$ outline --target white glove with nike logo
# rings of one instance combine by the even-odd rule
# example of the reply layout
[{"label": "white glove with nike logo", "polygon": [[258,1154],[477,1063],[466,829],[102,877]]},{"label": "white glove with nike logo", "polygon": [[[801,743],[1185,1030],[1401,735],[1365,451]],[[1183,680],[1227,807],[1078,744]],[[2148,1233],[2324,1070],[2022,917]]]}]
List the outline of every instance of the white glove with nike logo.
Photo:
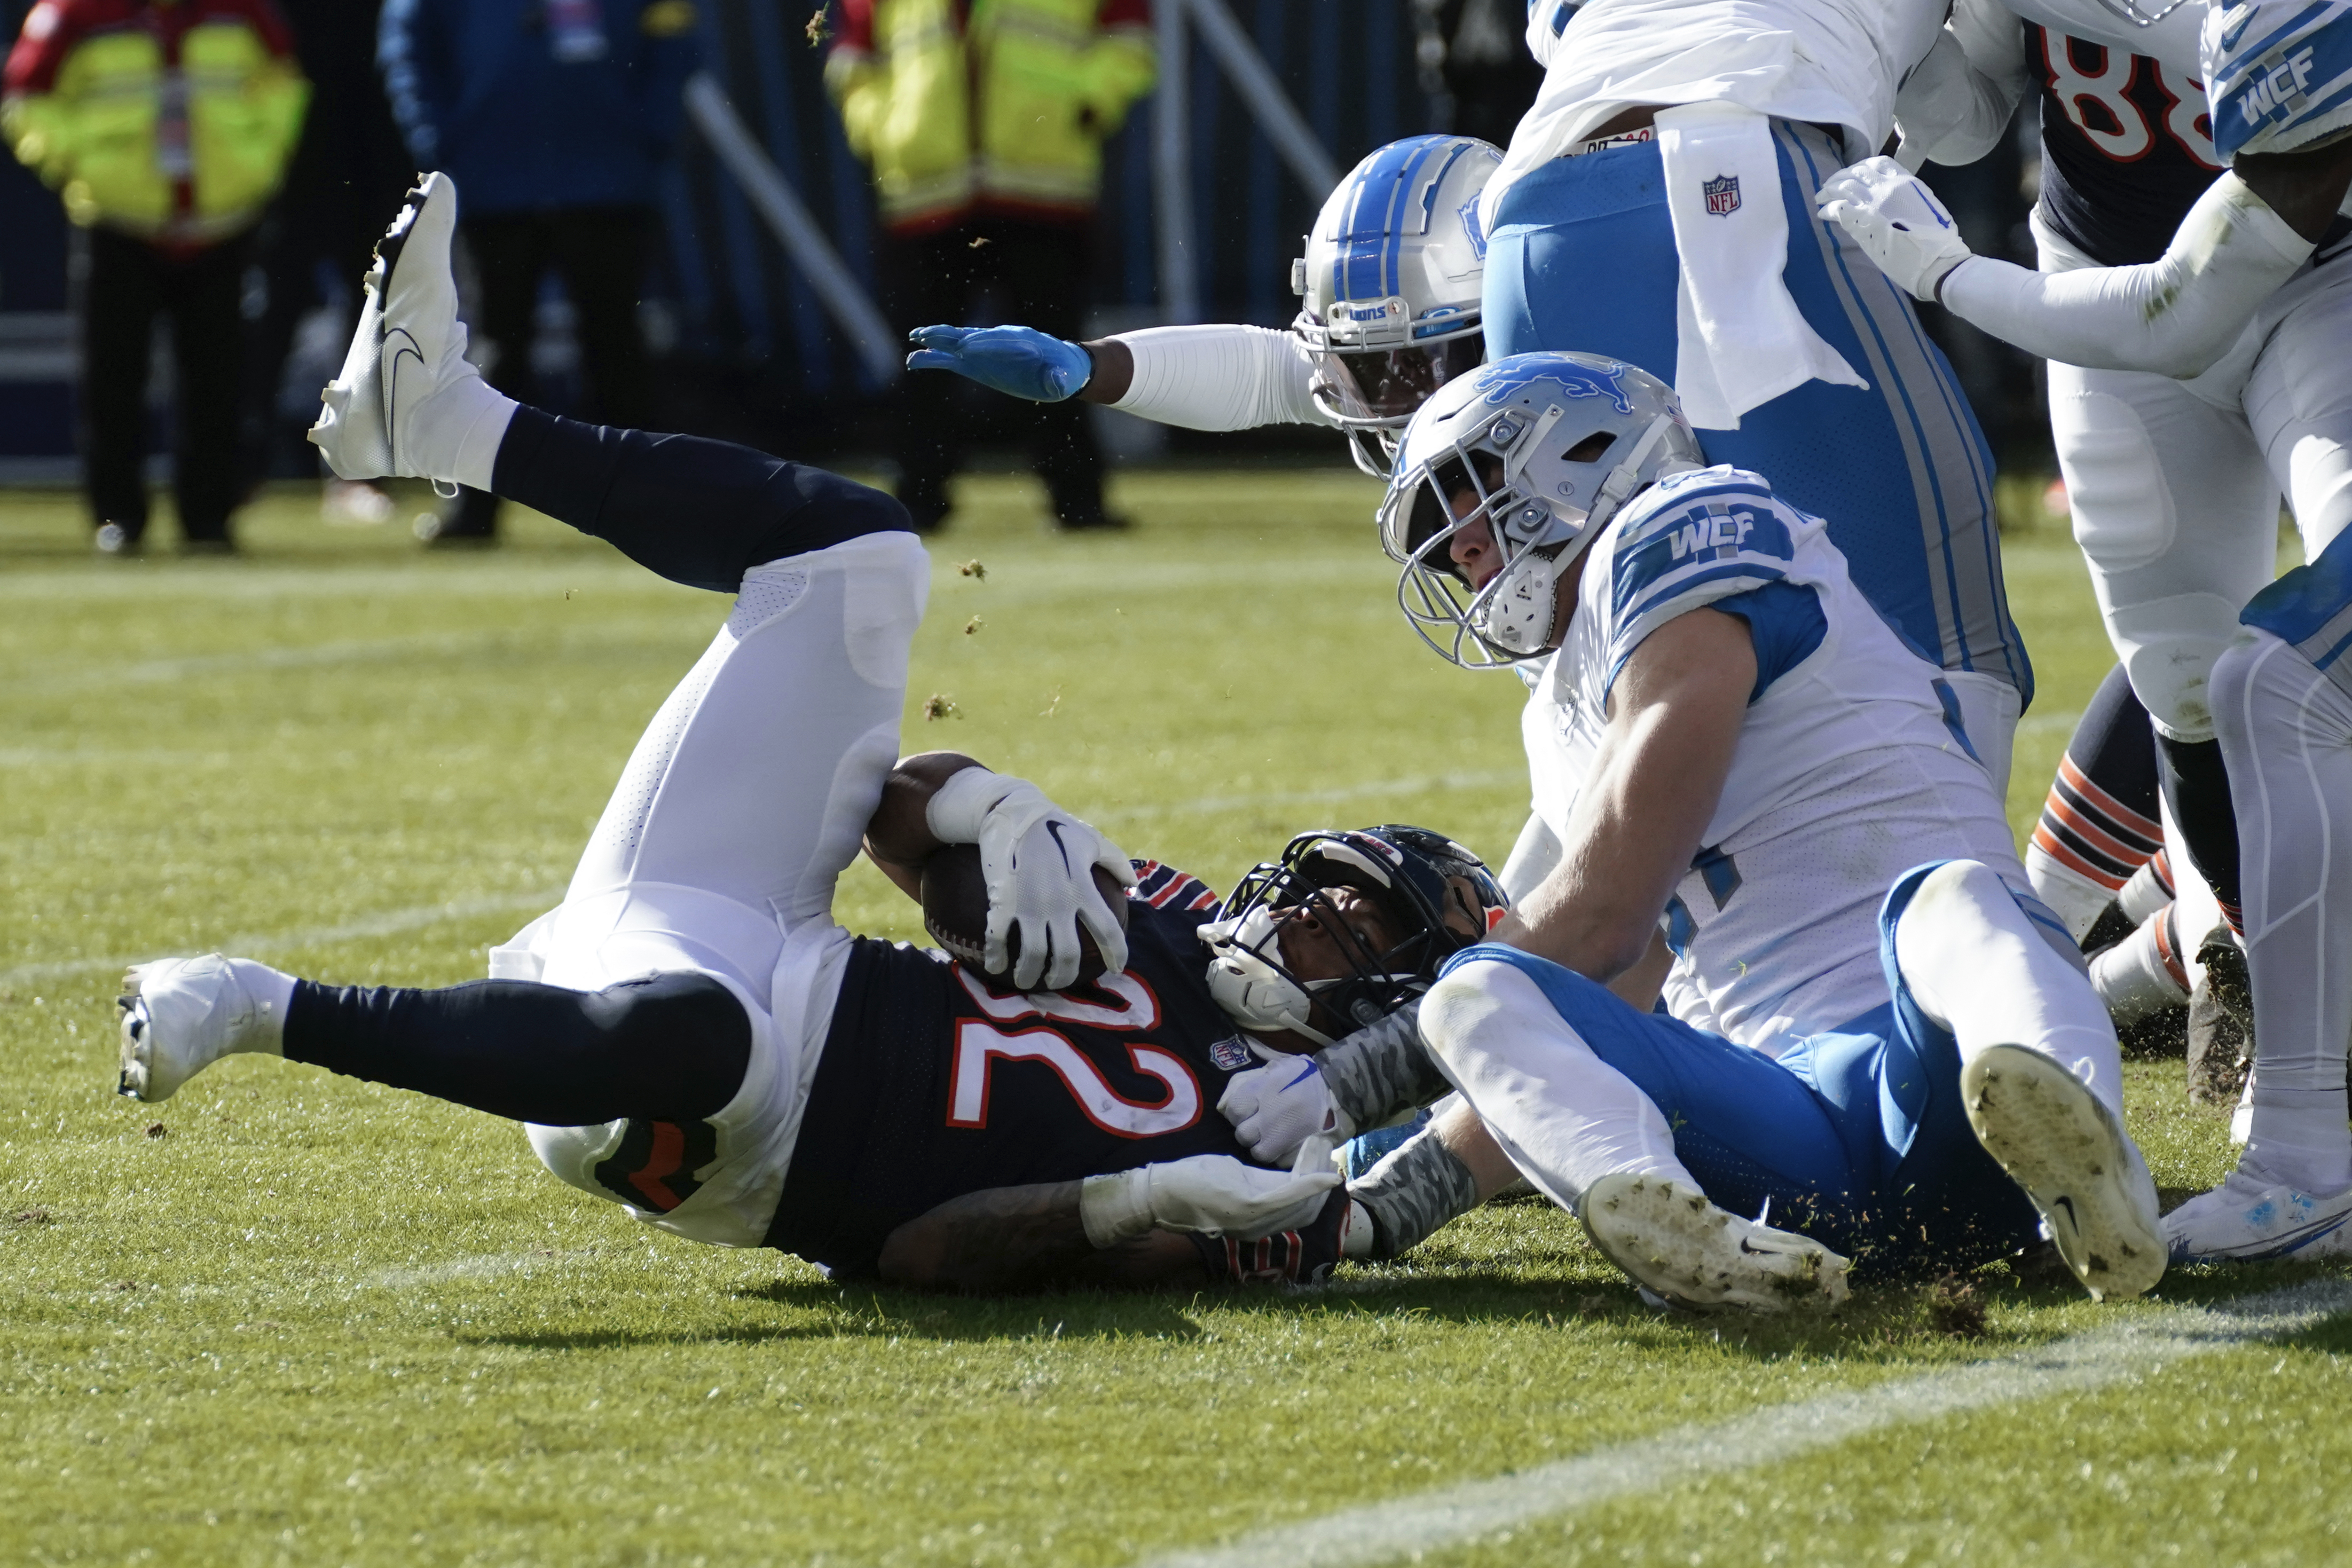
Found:
[{"label": "white glove with nike logo", "polygon": [[1276,1053],[1254,1043],[1252,1048],[1267,1064],[1238,1073],[1230,1079],[1216,1108],[1234,1126],[1236,1138],[1259,1160],[1271,1165],[1289,1162],[1307,1140],[1319,1135],[1337,1145],[1353,1136],[1357,1129],[1337,1103],[1317,1061],[1309,1056]]},{"label": "white glove with nike logo", "polygon": [[1021,946],[1012,978],[1018,990],[1061,989],[1076,982],[1080,960],[1078,925],[1092,936],[1109,972],[1123,971],[1129,959],[1126,936],[1091,873],[1098,865],[1124,886],[1134,886],[1136,875],[1125,852],[1093,828],[1056,807],[1032,782],[974,767],[958,772],[935,792],[926,808],[927,825],[942,843],[976,843],[980,851],[989,902],[982,963],[992,974],[1006,968],[1009,933],[1017,930]]},{"label": "white glove with nike logo", "polygon": [[1822,218],[1837,222],[1892,279],[1922,301],[1935,301],[1944,278],[1973,255],[1948,212],[1926,183],[1893,158],[1879,155],[1841,171],[1823,183],[1815,200]]}]

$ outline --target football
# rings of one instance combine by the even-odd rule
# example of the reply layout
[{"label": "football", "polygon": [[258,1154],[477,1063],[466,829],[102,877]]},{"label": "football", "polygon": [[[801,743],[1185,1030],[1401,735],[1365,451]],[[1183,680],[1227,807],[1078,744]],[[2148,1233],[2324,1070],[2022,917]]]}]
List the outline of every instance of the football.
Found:
[{"label": "football", "polygon": [[[961,844],[944,847],[927,859],[920,871],[920,899],[927,933],[951,957],[994,982],[1007,983],[1020,951],[1020,933],[1015,929],[1007,935],[1007,969],[993,972],[985,968],[982,959],[988,908],[986,883],[977,844]],[[1107,870],[1096,866],[1094,877],[1122,929],[1128,923],[1126,890]],[[1092,937],[1081,925],[1078,984],[1091,983],[1105,972],[1106,966]]]}]

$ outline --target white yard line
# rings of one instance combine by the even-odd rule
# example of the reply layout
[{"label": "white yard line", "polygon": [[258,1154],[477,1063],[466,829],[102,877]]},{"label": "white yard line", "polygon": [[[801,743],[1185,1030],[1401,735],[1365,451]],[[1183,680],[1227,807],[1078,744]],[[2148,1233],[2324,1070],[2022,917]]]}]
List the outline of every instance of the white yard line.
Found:
[{"label": "white yard line", "polygon": [[1296,1525],[1256,1532],[1222,1547],[1169,1552],[1146,1559],[1142,1568],[1337,1568],[1413,1557],[1615,1499],[1657,1492],[1709,1477],[1769,1465],[1885,1430],[1968,1411],[2094,1391],[2134,1381],[2183,1360],[2302,1331],[2352,1309],[2352,1281],[2329,1280],[2200,1307],[2164,1308],[2016,1354],[1759,1410],[1724,1422],[1687,1427],[1530,1469],[1344,1511]]},{"label": "white yard line", "polygon": [[[221,951],[240,956],[265,957],[270,955],[401,934],[451,921],[521,910],[544,911],[562,900],[562,888],[481,896],[383,913],[335,925],[287,932],[238,936],[218,945]],[[164,955],[150,951],[138,954],[29,964],[0,970],[0,988],[123,968]]]}]

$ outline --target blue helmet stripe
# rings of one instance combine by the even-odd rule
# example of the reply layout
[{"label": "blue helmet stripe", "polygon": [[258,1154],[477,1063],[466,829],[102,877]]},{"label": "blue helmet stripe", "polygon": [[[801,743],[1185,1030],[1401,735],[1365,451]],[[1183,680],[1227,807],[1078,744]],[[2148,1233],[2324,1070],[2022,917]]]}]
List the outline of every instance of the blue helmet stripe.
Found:
[{"label": "blue helmet stripe", "polygon": [[1333,299],[1386,298],[1400,292],[1398,267],[1403,239],[1402,225],[1412,183],[1428,160],[1454,139],[1440,135],[1424,135],[1394,142],[1376,152],[1353,178],[1346,221],[1335,248]]}]

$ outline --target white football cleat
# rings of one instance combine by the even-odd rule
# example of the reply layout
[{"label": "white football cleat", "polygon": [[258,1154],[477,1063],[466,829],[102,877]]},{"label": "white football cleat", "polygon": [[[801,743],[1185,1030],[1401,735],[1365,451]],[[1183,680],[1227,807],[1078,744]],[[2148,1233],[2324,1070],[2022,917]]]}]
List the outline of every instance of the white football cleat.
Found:
[{"label": "white football cleat", "polygon": [[2043,1218],[2063,1258],[2095,1300],[2126,1299],[2144,1293],[2161,1279],[2167,1261],[2154,1184],[2137,1151],[2105,1104],[2054,1060],[2021,1045],[1990,1046],[1963,1064],[1959,1082],[1967,1113],[1979,1142],[2022,1188]]},{"label": "white football cleat", "polygon": [[2305,1260],[2352,1257],[2352,1190],[2322,1198],[2284,1185],[2271,1184],[2240,1167],[2220,1186],[2191,1198],[2163,1219],[2162,1228],[2172,1261],[2246,1260],[2289,1257]]},{"label": "white football cleat", "polygon": [[1576,1207],[1580,1218],[1599,1249],[1644,1291],[1670,1305],[1697,1311],[1741,1311],[1760,1314],[1832,1311],[1847,1300],[1849,1260],[1811,1239],[1741,1218],[1716,1206],[1698,1191],[1656,1176],[1621,1173],[1602,1177],[1587,1189]]},{"label": "white football cleat", "polygon": [[448,480],[458,444],[487,404],[506,405],[466,359],[467,330],[459,320],[451,253],[457,204],[455,185],[446,174],[434,172],[412,190],[375,251],[376,259],[365,278],[362,311],[341,371],[322,392],[323,413],[307,435],[340,478],[354,481],[395,476]]},{"label": "white football cleat", "polygon": [[232,963],[217,953],[195,958],[161,960],[131,967],[125,975],[121,998],[120,1093],[151,1104],[168,1100],[187,1080],[226,1054],[248,1051],[280,1054],[283,1022],[241,982]]}]

